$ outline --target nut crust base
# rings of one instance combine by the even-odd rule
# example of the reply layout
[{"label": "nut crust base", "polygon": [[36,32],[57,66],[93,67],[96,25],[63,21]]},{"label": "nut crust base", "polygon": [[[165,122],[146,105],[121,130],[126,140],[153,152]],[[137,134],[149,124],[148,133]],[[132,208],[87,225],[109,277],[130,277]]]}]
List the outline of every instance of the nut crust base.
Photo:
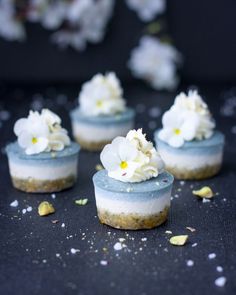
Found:
[{"label": "nut crust base", "polygon": [[215,165],[207,166],[197,169],[192,170],[180,169],[178,167],[174,167],[168,166],[166,165],[165,169],[172,174],[173,174],[176,179],[189,180],[195,180],[206,179],[214,176],[220,171],[221,167],[221,163]]},{"label": "nut crust base", "polygon": [[14,187],[20,190],[25,192],[36,193],[47,193],[58,192],[71,187],[75,184],[76,178],[75,174],[64,178],[53,180],[39,180],[31,178],[25,179],[21,179],[13,177],[12,178],[12,182]]},{"label": "nut crust base", "polygon": [[105,224],[118,229],[133,230],[146,229],[150,229],[156,227],[160,225],[166,221],[168,216],[169,207],[165,207],[163,211],[159,212],[158,214],[146,215],[143,216],[138,214],[123,214],[125,213],[118,214],[114,214],[107,211],[102,210],[98,209],[98,215],[99,219],[102,224]]},{"label": "nut crust base", "polygon": [[97,151],[101,151],[104,147],[105,145],[110,143],[113,140],[107,141],[102,141],[96,142],[88,141],[90,142],[83,140],[85,139],[82,139],[78,136],[75,137],[76,142],[80,145],[82,149],[89,151],[95,152]]}]

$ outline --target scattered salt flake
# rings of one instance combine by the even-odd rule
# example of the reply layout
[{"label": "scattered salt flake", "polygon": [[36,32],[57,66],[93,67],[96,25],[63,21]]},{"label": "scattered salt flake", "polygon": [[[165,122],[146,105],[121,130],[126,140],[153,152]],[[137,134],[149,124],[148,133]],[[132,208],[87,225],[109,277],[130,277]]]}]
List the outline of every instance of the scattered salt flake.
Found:
[{"label": "scattered salt flake", "polygon": [[195,243],[191,245],[193,246],[191,247],[195,247],[199,244]]},{"label": "scattered salt flake", "polygon": [[202,201],[202,203],[206,203],[210,202],[210,200],[205,198],[203,198]]},{"label": "scattered salt flake", "polygon": [[103,267],[104,266],[108,265],[108,261],[104,260],[101,260],[100,263]]},{"label": "scattered salt flake", "polygon": [[214,195],[212,190],[209,186],[205,186],[198,190],[193,190],[192,193],[197,196],[203,198],[212,198]]},{"label": "scattered salt flake", "polygon": [[172,231],[168,230],[166,230],[165,233],[168,234],[172,234]]},{"label": "scattered salt flake", "polygon": [[70,250],[71,254],[77,254],[75,253],[80,252],[80,250],[79,249],[71,248]]},{"label": "scattered salt flake", "polygon": [[192,260],[187,260],[186,264],[188,264],[186,265],[190,267],[194,265],[194,261]]},{"label": "scattered salt flake", "polygon": [[104,168],[101,164],[98,164],[95,166],[95,170],[98,171],[105,169]]},{"label": "scattered salt flake", "polygon": [[185,183],[185,181],[180,181],[180,185],[183,186]]},{"label": "scattered salt flake", "polygon": [[43,263],[47,263],[47,260],[45,259],[42,260]]},{"label": "scattered salt flake", "polygon": [[11,204],[10,202],[10,206],[13,207],[17,207],[19,204],[18,200],[14,200]]},{"label": "scattered salt flake", "polygon": [[191,227],[187,227],[185,228],[192,232],[195,232],[197,230],[195,228]]},{"label": "scattered salt flake", "polygon": [[121,250],[122,250],[123,246],[120,242],[118,242],[113,246],[114,250],[118,251]]},{"label": "scattered salt flake", "polygon": [[140,241],[147,241],[147,238],[145,237],[140,239],[142,240]]},{"label": "scattered salt flake", "polygon": [[51,220],[52,223],[55,224],[59,222],[59,220]]},{"label": "scattered salt flake", "polygon": [[30,206],[29,207],[28,206],[26,210],[28,211],[26,212],[31,212],[32,211],[32,207]]},{"label": "scattered salt flake", "polygon": [[179,198],[179,195],[177,194],[174,195],[175,198]]},{"label": "scattered salt flake", "polygon": [[188,239],[188,235],[177,235],[179,236],[174,236],[169,239],[171,240],[169,240],[171,244],[177,246],[181,246],[185,245]]},{"label": "scattered salt flake", "polygon": [[86,205],[88,203],[88,199],[78,199],[80,200],[75,200],[75,204],[82,206]]},{"label": "scattered salt flake", "polygon": [[56,195],[55,194],[51,194],[52,199],[55,199],[56,197]]},{"label": "scattered salt flake", "polygon": [[214,253],[210,253],[208,256],[209,259],[213,259],[216,258],[216,254]]},{"label": "scattered salt flake", "polygon": [[121,241],[121,243],[125,241],[125,238],[119,238],[120,239],[118,239],[120,243]]},{"label": "scattered salt flake", "polygon": [[56,253],[56,257],[60,257],[60,254],[58,253]]},{"label": "scattered salt flake", "polygon": [[65,227],[65,223],[62,223],[61,226],[63,229]]},{"label": "scattered salt flake", "polygon": [[219,266],[217,266],[216,269],[218,272],[223,272],[223,267]]},{"label": "scattered salt flake", "polygon": [[222,277],[217,278],[215,281],[215,285],[218,287],[224,287],[224,286],[226,283],[227,279],[226,278],[222,276]]},{"label": "scattered salt flake", "polygon": [[22,212],[24,214],[28,211],[25,209],[23,209]]}]

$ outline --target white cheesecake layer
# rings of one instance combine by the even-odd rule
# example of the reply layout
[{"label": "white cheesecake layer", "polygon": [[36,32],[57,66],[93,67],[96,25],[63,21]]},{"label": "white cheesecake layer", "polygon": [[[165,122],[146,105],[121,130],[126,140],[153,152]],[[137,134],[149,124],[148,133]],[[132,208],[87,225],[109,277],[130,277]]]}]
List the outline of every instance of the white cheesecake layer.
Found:
[{"label": "white cheesecake layer", "polygon": [[73,130],[73,134],[75,138],[78,137],[83,140],[87,142],[93,142],[110,141],[116,137],[119,136],[125,136],[128,132],[129,130],[133,128],[133,122],[131,121],[128,122],[123,124],[111,125],[113,126],[101,125],[97,126],[95,125],[82,123],[80,122],[73,121],[72,124]]},{"label": "white cheesecake layer", "polygon": [[73,161],[65,162],[61,163],[61,165],[43,165],[41,164],[36,166],[31,164],[27,165],[27,163],[23,164],[18,162],[15,162],[10,160],[9,163],[10,172],[11,176],[20,179],[25,179],[32,178],[38,180],[53,180],[65,178],[72,175],[76,176],[77,174],[77,161]]},{"label": "white cheesecake layer", "polygon": [[[156,198],[149,198],[145,201],[135,201],[131,200],[123,201],[112,198],[112,193],[107,193],[111,195],[110,197],[104,197],[105,191],[101,192],[99,189],[99,193],[95,188],[95,194],[97,209],[107,211],[110,213],[115,214],[136,214],[140,215],[145,216],[156,214],[164,210],[165,207],[169,207],[170,205],[171,192],[165,192],[163,195]],[[131,198],[133,197],[128,197]]]},{"label": "white cheesecake layer", "polygon": [[159,152],[161,156],[167,167],[177,167],[181,169],[189,170],[193,170],[201,168],[208,166],[214,166],[222,163],[223,153],[221,152],[216,153],[212,154],[198,154],[200,155],[195,154],[191,155],[192,154],[182,154],[172,153],[171,151],[160,148],[159,147]]}]

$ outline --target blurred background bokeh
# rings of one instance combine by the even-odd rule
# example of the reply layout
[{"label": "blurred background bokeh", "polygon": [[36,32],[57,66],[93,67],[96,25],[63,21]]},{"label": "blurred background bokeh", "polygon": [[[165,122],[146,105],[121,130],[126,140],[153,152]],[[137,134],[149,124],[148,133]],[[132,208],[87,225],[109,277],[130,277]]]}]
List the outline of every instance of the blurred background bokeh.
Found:
[{"label": "blurred background bokeh", "polygon": [[[115,71],[122,81],[133,81],[135,78],[128,66],[133,50],[138,47],[143,36],[155,38],[176,48],[181,55],[181,62],[178,62],[178,71],[181,81],[187,84],[206,83],[234,83],[236,79],[236,44],[234,40],[236,27],[236,2],[232,0],[198,1],[191,2],[187,0],[176,1],[166,0],[72,0],[0,0],[0,82],[49,83],[77,83],[90,78],[97,72]],[[152,54],[147,52],[142,59],[150,59]],[[155,71],[154,66],[158,68],[158,62],[154,61],[153,68],[149,70]],[[99,3],[100,7],[95,8]]]}]

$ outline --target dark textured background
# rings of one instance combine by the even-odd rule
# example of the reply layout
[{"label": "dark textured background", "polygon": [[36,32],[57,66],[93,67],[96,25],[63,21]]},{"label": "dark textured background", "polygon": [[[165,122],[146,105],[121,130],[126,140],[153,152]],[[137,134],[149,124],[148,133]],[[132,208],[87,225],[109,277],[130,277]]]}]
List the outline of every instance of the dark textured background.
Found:
[{"label": "dark textured background", "polygon": [[[235,183],[236,168],[235,147],[236,141],[235,112],[231,112],[235,103],[236,89],[221,88],[212,90],[208,87],[199,88],[209,104],[217,121],[218,128],[226,134],[225,158],[223,168],[219,175],[211,179],[200,182],[196,181],[186,182],[182,186],[179,181],[175,181],[173,192],[173,200],[168,222],[156,229],[144,231],[125,231],[115,230],[100,224],[97,218],[93,188],[91,178],[95,171],[95,166],[99,161],[99,154],[80,152],[78,182],[74,188],[58,194],[53,200],[50,194],[36,195],[19,192],[12,187],[9,176],[6,156],[0,153],[0,237],[0,294],[9,295],[43,294],[48,295],[74,294],[85,295],[103,294],[124,295],[152,295],[156,294],[173,295],[195,295],[223,294],[232,295],[236,294],[236,236],[236,206]],[[2,110],[8,110],[11,117],[7,120],[1,120],[1,135],[0,146],[2,150],[7,142],[14,140],[12,129],[15,119],[25,115],[30,107],[48,107],[62,116],[65,127],[71,131],[68,110],[74,107],[78,87],[33,87],[2,88],[0,98],[8,98],[0,106],[0,119],[3,115]],[[125,85],[125,94],[131,106],[136,106],[137,114],[137,127],[142,126],[151,139],[154,129],[161,125],[158,110],[163,111],[172,104],[174,94],[157,93],[138,84]],[[208,203],[203,203],[190,192],[208,184],[217,195]],[[184,247],[176,247],[169,244],[167,230],[171,230],[174,234],[189,234],[189,241]],[[50,201],[56,209],[56,214],[40,218],[37,213],[37,205],[44,200]],[[119,238],[125,238],[126,249],[117,252],[112,248]],[[215,287],[214,280],[223,275],[228,279],[224,288]],[[88,204],[81,207],[74,205],[74,199],[89,198]],[[34,207],[31,213],[22,214],[22,210],[28,206]],[[11,208],[10,203],[16,199],[20,202],[18,208]],[[194,267],[188,267],[185,262],[190,259],[194,261]],[[74,255],[69,252],[72,247],[81,251]],[[190,233],[185,226],[195,227],[196,232]],[[207,259],[210,253],[216,253],[216,258],[212,260]],[[216,266],[222,266],[224,270],[221,274],[216,271]],[[109,261],[107,266],[100,265],[101,260]],[[58,224],[52,224],[51,220],[59,220]],[[214,104],[214,99],[218,100],[218,105]],[[197,242],[196,248],[191,246]],[[65,228],[60,227],[65,222]],[[141,238],[148,238],[143,242]],[[58,252],[60,257],[55,257]]]},{"label": "dark textured background", "polygon": [[[60,51],[56,45],[50,43],[49,38],[50,32],[39,25],[27,24],[28,41],[24,43],[14,42],[10,43],[0,39],[0,80],[21,81],[37,81],[75,82],[87,79],[99,71],[104,72],[110,70],[115,70],[122,80],[131,80],[131,75],[126,66],[131,51],[138,43],[140,37],[145,31],[146,25],[139,20],[135,12],[128,9],[124,0],[117,0],[113,17],[108,27],[104,42],[95,45],[89,44],[86,51],[81,53],[73,50]],[[168,0],[166,18],[170,35],[178,49],[182,52],[185,63],[182,72],[183,80],[188,83],[195,83],[199,81],[236,82],[236,60],[235,56],[236,48],[235,38],[236,34],[236,4],[235,0],[194,1],[182,0],[176,1]]]}]

